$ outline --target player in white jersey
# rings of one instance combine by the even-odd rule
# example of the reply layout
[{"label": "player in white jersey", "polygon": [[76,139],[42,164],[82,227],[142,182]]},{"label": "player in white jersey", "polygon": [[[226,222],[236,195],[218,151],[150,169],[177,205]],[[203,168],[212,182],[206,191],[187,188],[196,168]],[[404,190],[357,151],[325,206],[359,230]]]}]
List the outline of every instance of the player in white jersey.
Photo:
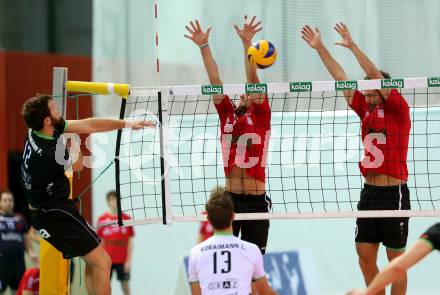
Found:
[{"label": "player in white jersey", "polygon": [[228,192],[223,189],[217,189],[212,192],[209,200],[206,205],[207,217],[214,229],[214,235],[193,248],[189,260],[189,281],[191,285],[191,290],[193,295],[215,295],[219,294],[224,295],[248,295],[252,293],[252,281],[257,294],[268,295],[276,294],[270,287],[265,276],[262,253],[257,246],[233,236],[232,225],[232,221],[234,217],[232,200]]}]

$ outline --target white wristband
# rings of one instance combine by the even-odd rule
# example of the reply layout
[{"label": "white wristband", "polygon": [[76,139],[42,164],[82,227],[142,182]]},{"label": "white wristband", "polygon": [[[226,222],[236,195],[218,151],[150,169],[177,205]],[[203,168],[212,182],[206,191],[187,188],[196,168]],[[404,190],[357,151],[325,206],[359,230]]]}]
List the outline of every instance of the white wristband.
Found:
[{"label": "white wristband", "polygon": [[209,46],[209,42],[207,42],[199,46],[200,50],[201,49],[205,48]]}]

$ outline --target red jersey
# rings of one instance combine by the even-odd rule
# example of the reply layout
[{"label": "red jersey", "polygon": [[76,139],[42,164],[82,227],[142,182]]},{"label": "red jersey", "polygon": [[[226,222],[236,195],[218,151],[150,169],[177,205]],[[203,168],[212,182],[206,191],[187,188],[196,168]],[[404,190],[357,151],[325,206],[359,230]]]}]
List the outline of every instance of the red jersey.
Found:
[{"label": "red jersey", "polygon": [[39,293],[39,274],[40,276],[39,268],[31,268],[26,271],[23,275],[20,281],[18,289],[16,294],[18,295],[22,295],[24,290],[25,291],[32,291],[34,295],[38,295]]},{"label": "red jersey", "polygon": [[381,105],[377,105],[374,109],[370,110],[364,96],[358,91],[355,92],[352,102],[350,106],[358,115],[362,122],[362,140],[365,148],[363,160],[359,162],[359,167],[363,176],[366,176],[369,171],[379,174],[383,174],[406,182],[408,178],[408,171],[406,162],[411,124],[409,107],[406,101],[396,89],[391,89],[387,100]]},{"label": "red jersey", "polygon": [[[130,237],[134,236],[134,232],[133,227],[129,226],[128,227],[110,226],[99,227],[97,233],[104,242],[104,247],[107,252],[111,258],[113,264],[121,264],[125,263],[127,258],[128,242]],[[106,213],[99,217],[98,221],[98,225],[103,224],[117,220],[117,215],[111,215],[110,213]],[[126,214],[122,213],[122,220],[130,220],[131,218]]]},{"label": "red jersey", "polygon": [[[208,220],[207,220],[200,222],[199,234],[203,237],[203,241],[206,240],[212,236],[213,236],[214,232],[214,230],[212,226]],[[203,212],[202,214],[207,214],[207,212]]]},{"label": "red jersey", "polygon": [[229,175],[234,165],[240,168],[244,168],[248,176],[252,177],[262,182],[265,182],[265,175],[266,159],[270,135],[270,122],[271,116],[270,107],[266,96],[263,103],[259,104],[252,104],[247,110],[245,114],[239,114],[235,106],[229,97],[225,95],[221,103],[215,105],[217,111],[220,119],[221,135],[221,144],[225,176]]}]

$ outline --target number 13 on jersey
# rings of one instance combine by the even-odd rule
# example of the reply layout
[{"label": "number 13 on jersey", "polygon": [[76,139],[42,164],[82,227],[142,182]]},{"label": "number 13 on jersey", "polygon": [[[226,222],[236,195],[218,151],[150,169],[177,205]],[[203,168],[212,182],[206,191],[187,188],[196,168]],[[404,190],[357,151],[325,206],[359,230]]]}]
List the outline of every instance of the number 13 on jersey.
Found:
[{"label": "number 13 on jersey", "polygon": [[[231,270],[231,252],[229,251],[225,251],[217,252],[217,251],[213,253],[213,274],[217,274],[220,269],[221,274],[222,273],[229,273]],[[220,266],[218,265],[221,264]]]}]

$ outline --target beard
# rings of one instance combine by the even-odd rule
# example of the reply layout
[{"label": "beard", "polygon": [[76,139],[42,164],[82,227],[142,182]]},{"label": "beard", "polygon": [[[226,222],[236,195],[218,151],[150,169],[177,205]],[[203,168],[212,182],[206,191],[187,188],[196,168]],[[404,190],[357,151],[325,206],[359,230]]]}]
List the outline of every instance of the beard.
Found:
[{"label": "beard", "polygon": [[61,116],[58,118],[56,118],[51,115],[50,117],[52,125],[55,126],[61,122],[62,120],[63,122],[63,117]]},{"label": "beard", "polygon": [[56,118],[51,115],[50,117],[52,126],[57,130],[64,130],[65,126],[65,121],[63,117],[61,116],[58,118]]}]

